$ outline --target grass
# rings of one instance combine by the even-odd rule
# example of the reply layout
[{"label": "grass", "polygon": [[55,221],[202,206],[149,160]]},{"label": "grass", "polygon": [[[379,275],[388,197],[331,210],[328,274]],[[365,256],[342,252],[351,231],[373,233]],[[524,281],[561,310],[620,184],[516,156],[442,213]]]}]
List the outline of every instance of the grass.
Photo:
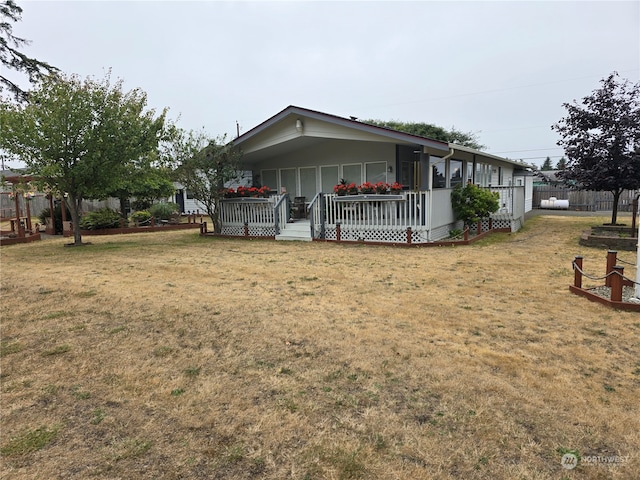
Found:
[{"label": "grass", "polygon": [[[580,231],[603,219],[550,216],[533,219],[520,234],[493,236],[473,246],[411,249],[203,238],[190,231],[91,238],[92,245],[80,249],[64,248],[62,238],[3,248],[0,299],[3,305],[1,355],[1,478],[326,479],[486,479],[634,479],[640,442],[637,400],[640,395],[640,324],[637,313],[616,311],[569,293],[572,257],[583,255],[585,271],[602,276],[607,251],[577,246]],[[559,462],[567,451],[578,455],[631,456],[622,465],[582,465],[565,471]],[[635,262],[635,254],[619,253],[622,258]]]}]

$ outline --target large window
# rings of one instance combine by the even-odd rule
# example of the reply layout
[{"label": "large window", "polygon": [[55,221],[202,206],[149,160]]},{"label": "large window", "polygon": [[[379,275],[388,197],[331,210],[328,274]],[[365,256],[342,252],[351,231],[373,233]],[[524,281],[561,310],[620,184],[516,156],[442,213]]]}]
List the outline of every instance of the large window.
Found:
[{"label": "large window", "polygon": [[300,175],[300,196],[306,197],[307,201],[310,201],[315,196],[316,192],[316,167],[305,167],[299,169]]},{"label": "large window", "polygon": [[443,161],[442,158],[436,157],[431,157],[430,162],[432,178],[432,188],[446,188],[446,161]]},{"label": "large window", "polygon": [[373,162],[371,163],[365,163],[365,181],[370,182],[374,184],[380,182],[387,182],[387,167],[386,162]]},{"label": "large window", "polygon": [[474,171],[473,162],[467,162],[466,167],[466,182],[469,183],[473,183],[473,175]]},{"label": "large window", "polygon": [[280,169],[280,182],[281,190],[285,193],[289,193],[290,198],[294,198],[297,194],[296,181],[296,168],[290,168],[288,169]]},{"label": "large window", "polygon": [[449,178],[450,182],[450,187],[454,188],[457,186],[462,184],[463,178],[462,166],[462,162],[457,160],[450,160]]},{"label": "large window", "polygon": [[333,193],[333,188],[339,181],[339,168],[336,164],[335,166],[320,166],[321,186],[321,191],[324,193]]},{"label": "large window", "polygon": [[274,191],[277,191],[278,187],[277,176],[277,171],[274,169],[270,170],[261,170],[261,185],[266,186],[270,188]]},{"label": "large window", "polygon": [[348,183],[354,183],[358,185],[362,183],[362,164],[352,164],[350,165],[343,165],[342,170],[343,171],[342,178]]}]

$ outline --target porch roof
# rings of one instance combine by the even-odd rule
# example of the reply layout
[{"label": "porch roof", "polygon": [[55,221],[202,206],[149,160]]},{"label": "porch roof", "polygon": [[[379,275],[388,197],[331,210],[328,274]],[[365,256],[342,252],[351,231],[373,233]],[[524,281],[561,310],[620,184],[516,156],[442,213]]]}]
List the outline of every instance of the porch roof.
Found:
[{"label": "porch roof", "polygon": [[[358,136],[365,140],[387,142],[422,147],[427,151],[435,155],[443,155],[449,152],[449,143],[364,123],[359,121],[304,108],[295,106],[289,106],[280,112],[233,140],[233,145],[239,147],[248,146],[244,156],[249,162],[258,160],[264,156],[272,155],[295,148],[299,148],[320,142],[324,138],[331,138],[354,139]],[[335,135],[336,129],[332,133],[327,130],[326,136],[321,132],[316,131],[312,132],[306,130],[305,121],[321,122],[331,128],[339,128],[346,133]],[[274,137],[266,142],[264,138],[270,130],[274,132]],[[277,130],[278,125],[290,125],[287,129]],[[261,143],[259,147],[254,144]]]}]

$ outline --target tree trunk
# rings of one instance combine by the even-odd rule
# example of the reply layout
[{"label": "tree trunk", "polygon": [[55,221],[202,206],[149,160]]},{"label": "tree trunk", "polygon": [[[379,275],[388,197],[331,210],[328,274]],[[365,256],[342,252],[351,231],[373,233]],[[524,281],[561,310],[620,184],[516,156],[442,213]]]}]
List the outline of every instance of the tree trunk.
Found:
[{"label": "tree trunk", "polygon": [[76,199],[70,195],[66,200],[68,205],[71,216],[71,220],[73,228],[74,240],[74,245],[78,246],[82,245],[82,242],[80,230],[80,214],[82,198]]},{"label": "tree trunk", "polygon": [[128,198],[126,197],[121,196],[119,197],[120,209],[120,217],[126,220],[127,219],[126,208],[126,202]]},{"label": "tree trunk", "polygon": [[612,217],[611,224],[616,226],[617,220],[618,204],[620,196],[621,196],[622,190],[617,190],[612,192],[613,194],[613,204]]}]

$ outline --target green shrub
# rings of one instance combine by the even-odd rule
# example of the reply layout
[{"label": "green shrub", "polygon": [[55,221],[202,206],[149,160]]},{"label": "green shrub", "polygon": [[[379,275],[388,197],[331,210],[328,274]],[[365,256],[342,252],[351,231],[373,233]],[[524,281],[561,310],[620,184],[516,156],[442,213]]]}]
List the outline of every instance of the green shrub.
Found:
[{"label": "green shrub", "polygon": [[139,225],[144,225],[148,224],[150,219],[152,216],[150,212],[146,210],[140,210],[142,211],[137,211],[133,213],[130,217],[132,221]]},{"label": "green shrub", "polygon": [[111,228],[116,228],[120,226],[120,214],[112,209],[107,208],[103,208],[94,212],[90,212],[84,215],[83,216],[80,221],[80,228],[84,230],[95,230]]},{"label": "green shrub", "polygon": [[487,218],[492,213],[496,212],[499,208],[499,194],[470,183],[463,187],[459,185],[451,193],[452,206],[457,219],[463,221],[466,226],[470,226],[476,223],[483,218]]},{"label": "green shrub", "polygon": [[163,220],[168,220],[170,217],[172,215],[179,212],[179,206],[175,203],[167,202],[165,203],[160,203],[152,205],[149,209],[149,213],[154,217]]}]

